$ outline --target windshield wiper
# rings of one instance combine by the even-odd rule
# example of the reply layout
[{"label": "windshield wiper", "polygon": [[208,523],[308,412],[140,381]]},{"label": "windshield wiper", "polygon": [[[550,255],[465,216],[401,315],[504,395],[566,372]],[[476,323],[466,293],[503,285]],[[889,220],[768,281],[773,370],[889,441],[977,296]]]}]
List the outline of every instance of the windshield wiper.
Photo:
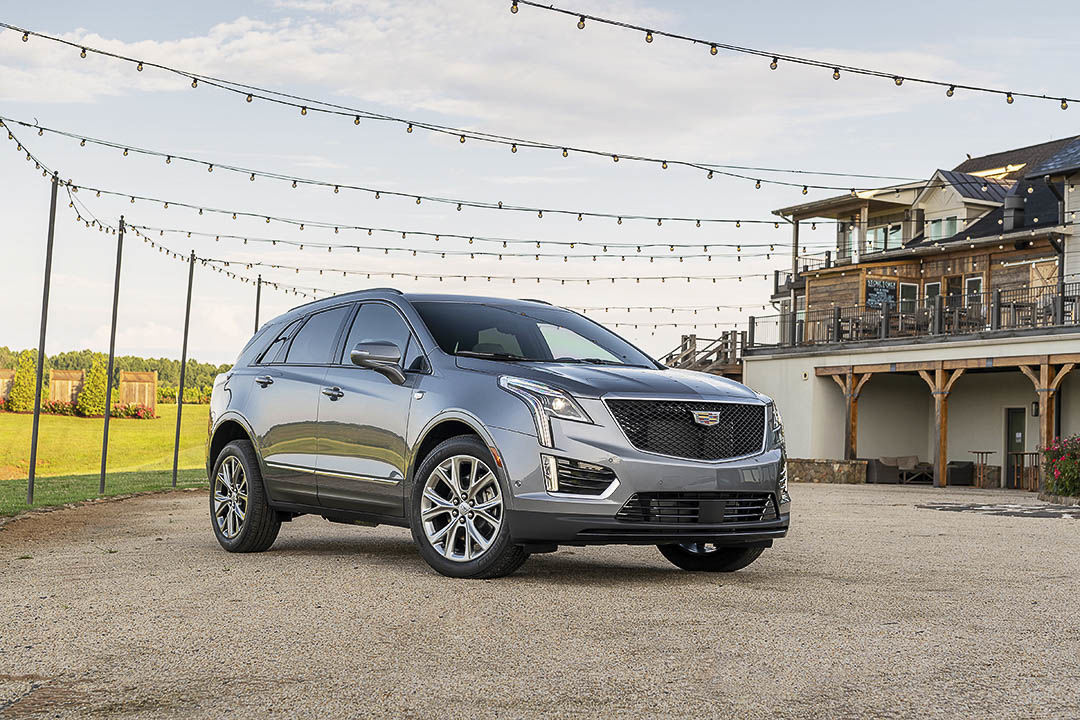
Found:
[{"label": "windshield wiper", "polygon": [[454,353],[455,355],[460,356],[471,357],[485,359],[505,361],[524,361],[529,359],[519,355],[507,353],[470,351],[466,350],[462,350]]},{"label": "windshield wiper", "polygon": [[632,365],[624,362],[598,358],[563,358],[556,361],[561,362],[587,364],[633,367],[643,367],[638,365]]}]

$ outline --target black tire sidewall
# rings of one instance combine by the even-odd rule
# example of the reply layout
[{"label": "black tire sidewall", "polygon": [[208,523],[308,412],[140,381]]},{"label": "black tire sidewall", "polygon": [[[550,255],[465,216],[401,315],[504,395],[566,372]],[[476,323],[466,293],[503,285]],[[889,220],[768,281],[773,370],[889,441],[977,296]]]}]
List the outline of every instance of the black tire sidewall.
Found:
[{"label": "black tire sidewall", "polygon": [[686,550],[677,544],[656,545],[662,555],[673,564],[684,570],[696,572],[733,572],[746,567],[756,560],[765,550],[761,547],[742,547],[738,546],[720,547],[713,552],[703,554],[693,553]]},{"label": "black tire sidewall", "polygon": [[[276,536],[279,523],[274,512],[268,505],[257,458],[250,442],[245,440],[235,440],[226,445],[219,454],[210,477],[210,495],[209,499],[211,524],[216,538],[223,548],[231,552],[249,552],[265,549],[267,534],[271,543]],[[242,465],[248,483],[248,497],[247,514],[240,533],[234,538],[228,540],[220,531],[215,517],[214,496],[216,478],[223,462],[229,457],[235,457]]]},{"label": "black tire sidewall", "polygon": [[[507,555],[523,552],[511,542],[508,513],[508,483],[488,448],[479,438],[468,436],[459,436],[445,440],[424,457],[414,474],[409,503],[409,522],[414,541],[423,559],[439,573],[456,578],[489,577],[492,570],[506,561]],[[491,547],[478,559],[466,562],[458,562],[446,559],[430,543],[423,528],[420,510],[424,484],[436,467],[448,458],[456,455],[469,455],[485,463],[495,475],[503,497],[503,518],[497,536]]]}]

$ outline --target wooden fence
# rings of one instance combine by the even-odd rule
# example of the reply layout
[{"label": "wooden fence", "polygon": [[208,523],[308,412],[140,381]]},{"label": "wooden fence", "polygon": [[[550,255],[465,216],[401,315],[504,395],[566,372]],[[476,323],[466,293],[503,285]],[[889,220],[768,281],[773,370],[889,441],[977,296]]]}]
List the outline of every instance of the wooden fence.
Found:
[{"label": "wooden fence", "polygon": [[115,402],[122,405],[142,404],[156,411],[157,388],[158,380],[157,371],[143,372],[124,371],[120,373],[119,396]]},{"label": "wooden fence", "polygon": [[15,372],[13,369],[0,369],[0,400],[5,400],[9,396]]},{"label": "wooden fence", "polygon": [[52,369],[49,373],[49,401],[75,402],[84,384],[84,370],[58,370]]}]

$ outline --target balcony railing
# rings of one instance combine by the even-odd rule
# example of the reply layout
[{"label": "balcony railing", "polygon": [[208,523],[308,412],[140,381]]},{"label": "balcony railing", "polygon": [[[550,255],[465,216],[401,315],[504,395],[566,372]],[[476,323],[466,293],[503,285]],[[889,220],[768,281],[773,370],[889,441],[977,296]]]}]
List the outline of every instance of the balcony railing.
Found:
[{"label": "balcony railing", "polygon": [[[798,273],[800,274],[824,268],[832,267],[833,263],[832,253],[828,251],[818,255],[806,255],[797,257]],[[786,288],[790,288],[794,276],[791,270],[775,270],[774,275],[774,295]]]},{"label": "balcony railing", "polygon": [[898,338],[963,335],[988,331],[1007,331],[1080,325],[1080,281],[1062,285],[1040,286],[936,297],[927,302],[903,301],[869,305],[840,306],[749,319],[746,349],[796,347]]}]

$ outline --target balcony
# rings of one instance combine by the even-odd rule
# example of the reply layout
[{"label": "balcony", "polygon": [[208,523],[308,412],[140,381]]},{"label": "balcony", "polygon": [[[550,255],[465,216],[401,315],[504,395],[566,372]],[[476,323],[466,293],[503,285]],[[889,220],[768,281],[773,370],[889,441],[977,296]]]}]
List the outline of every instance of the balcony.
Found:
[{"label": "balcony", "polygon": [[800,312],[750,318],[744,350],[747,354],[806,349],[832,345],[930,342],[1040,331],[1059,332],[1080,331],[1080,281],[1061,285],[1036,286],[961,295],[937,296],[929,302],[901,301],[870,305],[837,306]]},{"label": "balcony", "polygon": [[805,273],[824,268],[828,268],[834,266],[832,252],[825,252],[821,254],[800,256],[797,258],[798,268],[798,273],[794,275],[791,270],[774,270],[774,277],[773,300],[781,299],[794,288],[802,289],[806,280],[801,276]]}]

